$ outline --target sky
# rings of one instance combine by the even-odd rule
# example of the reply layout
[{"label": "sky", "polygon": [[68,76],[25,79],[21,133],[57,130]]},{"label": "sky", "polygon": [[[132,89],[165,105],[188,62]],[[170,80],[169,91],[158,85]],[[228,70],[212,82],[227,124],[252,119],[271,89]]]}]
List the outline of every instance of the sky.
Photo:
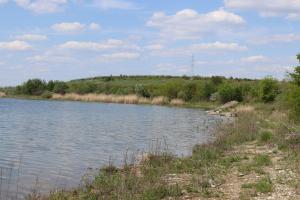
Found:
[{"label": "sky", "polygon": [[79,78],[109,75],[197,75],[204,76],[219,75],[229,77],[254,78],[262,78],[269,75],[281,79],[298,64],[295,55],[300,52],[300,0],[151,0],[147,1],[143,0],[0,0],[0,86],[13,86],[21,83],[31,78],[40,78],[46,80],[69,80]]}]

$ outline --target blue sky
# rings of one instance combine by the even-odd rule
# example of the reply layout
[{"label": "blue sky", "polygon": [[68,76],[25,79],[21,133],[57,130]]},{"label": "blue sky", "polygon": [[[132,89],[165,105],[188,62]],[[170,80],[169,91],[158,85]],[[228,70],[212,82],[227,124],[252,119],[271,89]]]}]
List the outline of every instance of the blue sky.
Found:
[{"label": "blue sky", "polygon": [[295,56],[300,50],[300,0],[216,0],[212,1],[196,0],[153,0],[149,1],[135,0],[0,0],[0,86],[6,86],[19,84],[30,78],[65,80],[94,76],[127,74],[132,75],[192,75],[191,64],[193,54],[195,59],[194,74],[203,76],[218,75],[238,77],[261,78],[270,75],[280,79],[285,77],[286,72],[298,63]]}]

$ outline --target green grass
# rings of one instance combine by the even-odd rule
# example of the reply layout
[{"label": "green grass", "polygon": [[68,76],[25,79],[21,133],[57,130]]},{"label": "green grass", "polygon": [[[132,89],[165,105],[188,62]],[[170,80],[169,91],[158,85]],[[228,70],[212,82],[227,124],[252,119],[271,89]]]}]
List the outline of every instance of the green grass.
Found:
[{"label": "green grass", "polygon": [[269,142],[273,137],[272,132],[268,131],[263,131],[260,136],[260,141],[263,142]]},{"label": "green grass", "polygon": [[245,189],[254,189],[256,194],[259,193],[269,193],[273,191],[273,184],[270,178],[268,177],[264,177],[262,178],[256,182],[254,183],[250,183],[242,185],[242,188]]}]

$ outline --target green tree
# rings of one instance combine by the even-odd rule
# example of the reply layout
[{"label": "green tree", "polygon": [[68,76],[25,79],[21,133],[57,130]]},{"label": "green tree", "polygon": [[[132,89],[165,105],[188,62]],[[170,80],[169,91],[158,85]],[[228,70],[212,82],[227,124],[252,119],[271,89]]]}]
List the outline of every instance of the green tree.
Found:
[{"label": "green tree", "polygon": [[191,101],[195,96],[197,88],[196,84],[193,82],[188,82],[186,83],[185,83],[181,92],[179,93],[182,95],[177,95],[181,98],[186,101]]},{"label": "green tree", "polygon": [[279,93],[279,89],[278,82],[274,79],[271,77],[266,77],[266,78],[260,81],[259,89],[260,97],[261,100],[266,103],[271,102],[273,102]]},{"label": "green tree", "polygon": [[[300,86],[300,66],[297,66],[294,70],[294,71],[293,73],[289,73],[290,76],[292,80],[296,85]],[[299,61],[300,64],[300,53],[299,55],[298,53],[297,58]]]},{"label": "green tree", "polygon": [[55,81],[54,84],[53,90],[51,90],[55,93],[61,94],[63,95],[67,92],[68,88],[68,86],[65,82],[61,81]]},{"label": "green tree", "polygon": [[150,93],[149,92],[142,84],[137,84],[135,87],[135,91],[136,95],[143,97],[149,98],[150,97]]},{"label": "green tree", "polygon": [[30,95],[35,95],[39,96],[40,95],[45,91],[46,91],[47,87],[47,83],[45,81],[38,79],[30,79],[17,89],[19,91],[23,94]]},{"label": "green tree", "polygon": [[225,102],[233,101],[233,100],[241,102],[243,100],[242,89],[240,87],[227,83],[221,85],[218,92],[219,92],[219,96],[222,103],[227,103]]}]

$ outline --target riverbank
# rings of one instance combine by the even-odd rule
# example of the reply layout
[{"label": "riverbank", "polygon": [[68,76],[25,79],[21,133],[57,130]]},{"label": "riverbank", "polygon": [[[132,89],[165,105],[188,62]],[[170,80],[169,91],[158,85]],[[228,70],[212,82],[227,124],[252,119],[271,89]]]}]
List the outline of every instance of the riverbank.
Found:
[{"label": "riverbank", "polygon": [[68,191],[55,191],[45,197],[35,193],[28,198],[32,200],[39,199],[51,200],[70,199],[221,199],[300,199],[300,171],[299,167],[300,153],[300,138],[299,127],[289,122],[287,115],[275,109],[273,105],[264,105],[238,106],[235,110],[237,116],[236,120],[229,124],[224,124],[216,130],[215,140],[208,144],[194,146],[192,156],[180,158],[173,156],[167,152],[158,150],[147,155],[137,164],[135,159],[125,160],[123,168],[119,169],[111,165],[102,168],[92,181],[86,181],[81,187]]},{"label": "riverbank", "polygon": [[220,104],[216,102],[203,101],[195,102],[186,102],[181,99],[174,99],[170,100],[166,97],[162,96],[151,98],[140,97],[134,94],[130,95],[119,95],[97,94],[86,94],[82,95],[73,93],[68,93],[64,95],[58,94],[52,94],[45,96],[21,95],[6,95],[3,92],[4,96],[0,96],[0,98],[27,99],[28,100],[48,100],[69,101],[92,102],[106,103],[129,104],[153,105],[180,107],[191,108],[199,109],[210,110],[217,108]]}]

